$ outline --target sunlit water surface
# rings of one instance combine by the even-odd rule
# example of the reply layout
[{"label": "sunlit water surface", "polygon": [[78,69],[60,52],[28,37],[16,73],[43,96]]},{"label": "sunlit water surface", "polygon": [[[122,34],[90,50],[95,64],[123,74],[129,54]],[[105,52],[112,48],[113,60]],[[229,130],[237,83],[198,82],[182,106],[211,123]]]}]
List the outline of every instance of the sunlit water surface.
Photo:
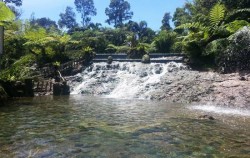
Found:
[{"label": "sunlit water surface", "polygon": [[[125,157],[177,157],[181,158],[186,157],[237,157],[242,158],[250,157],[250,114],[232,113],[217,113],[212,110],[205,110],[196,106],[176,104],[171,104],[164,102],[154,102],[146,100],[124,100],[76,95],[68,97],[41,97],[11,101],[6,105],[0,107],[0,157],[88,157],[112,157],[116,158]],[[215,120],[198,119],[199,115],[209,114],[213,116]]]}]

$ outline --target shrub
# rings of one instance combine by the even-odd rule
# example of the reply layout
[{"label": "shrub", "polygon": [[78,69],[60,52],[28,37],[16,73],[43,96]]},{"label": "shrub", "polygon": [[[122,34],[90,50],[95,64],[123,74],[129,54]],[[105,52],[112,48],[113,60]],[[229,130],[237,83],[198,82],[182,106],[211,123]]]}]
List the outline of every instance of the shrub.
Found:
[{"label": "shrub", "polygon": [[154,44],[158,52],[163,53],[171,53],[173,45],[175,42],[175,40],[177,36],[178,35],[174,32],[163,30],[165,31],[162,31],[158,34],[154,40]]},{"label": "shrub", "polygon": [[36,57],[32,54],[28,54],[22,57],[14,63],[11,67],[0,72],[1,79],[0,77],[0,79],[5,80],[21,80],[23,79],[33,77],[31,76],[35,75],[35,72],[31,67],[33,63],[34,65]]}]

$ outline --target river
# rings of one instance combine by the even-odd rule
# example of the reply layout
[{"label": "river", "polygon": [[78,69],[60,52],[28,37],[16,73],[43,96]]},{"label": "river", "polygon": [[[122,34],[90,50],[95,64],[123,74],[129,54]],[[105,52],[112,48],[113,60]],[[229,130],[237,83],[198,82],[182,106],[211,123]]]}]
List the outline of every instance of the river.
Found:
[{"label": "river", "polygon": [[[107,157],[111,158],[128,157],[174,157],[178,158],[191,157],[230,157],[247,158],[250,154],[250,111],[236,109],[222,108],[218,109],[212,106],[206,106],[169,103],[165,102],[134,99],[117,99],[98,96],[70,95],[72,96],[53,97],[53,96],[19,99],[10,101],[4,106],[0,106],[0,157],[15,157],[19,158],[26,157],[50,157]],[[214,117],[216,120],[199,119],[198,116],[208,114]]]}]

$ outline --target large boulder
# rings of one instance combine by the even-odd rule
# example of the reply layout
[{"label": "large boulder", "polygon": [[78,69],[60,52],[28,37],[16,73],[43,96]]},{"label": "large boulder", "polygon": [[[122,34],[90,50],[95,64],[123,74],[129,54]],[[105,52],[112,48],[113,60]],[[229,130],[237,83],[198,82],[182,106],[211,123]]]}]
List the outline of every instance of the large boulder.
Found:
[{"label": "large boulder", "polygon": [[230,73],[238,71],[250,70],[250,27],[245,26],[234,34],[230,36],[227,40],[228,40],[228,44],[223,51],[218,54],[217,64],[219,67],[221,72],[226,73]]},{"label": "large boulder", "polygon": [[69,85],[67,85],[66,81],[62,82],[55,82],[53,85],[53,95],[56,96],[65,95],[69,95],[70,93],[70,89]]},{"label": "large boulder", "polygon": [[108,56],[107,62],[108,64],[112,64],[113,60],[113,57],[112,56]]}]

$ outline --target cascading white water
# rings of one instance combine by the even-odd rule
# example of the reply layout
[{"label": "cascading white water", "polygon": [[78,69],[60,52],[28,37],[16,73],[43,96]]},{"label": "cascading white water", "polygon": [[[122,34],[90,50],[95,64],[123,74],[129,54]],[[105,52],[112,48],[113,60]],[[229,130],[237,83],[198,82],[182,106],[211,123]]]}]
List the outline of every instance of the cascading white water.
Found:
[{"label": "cascading white water", "polygon": [[162,63],[155,63],[147,64],[128,62],[114,62],[110,65],[104,63],[95,63],[86,69],[80,74],[78,74],[72,78],[71,87],[72,87],[71,94],[81,94],[100,95],[113,98],[120,98],[129,99],[133,98],[146,99],[150,98],[150,93],[157,89],[157,85],[161,84],[162,77],[168,73],[182,69],[186,68],[183,64],[179,63],[172,62],[164,64]]}]

